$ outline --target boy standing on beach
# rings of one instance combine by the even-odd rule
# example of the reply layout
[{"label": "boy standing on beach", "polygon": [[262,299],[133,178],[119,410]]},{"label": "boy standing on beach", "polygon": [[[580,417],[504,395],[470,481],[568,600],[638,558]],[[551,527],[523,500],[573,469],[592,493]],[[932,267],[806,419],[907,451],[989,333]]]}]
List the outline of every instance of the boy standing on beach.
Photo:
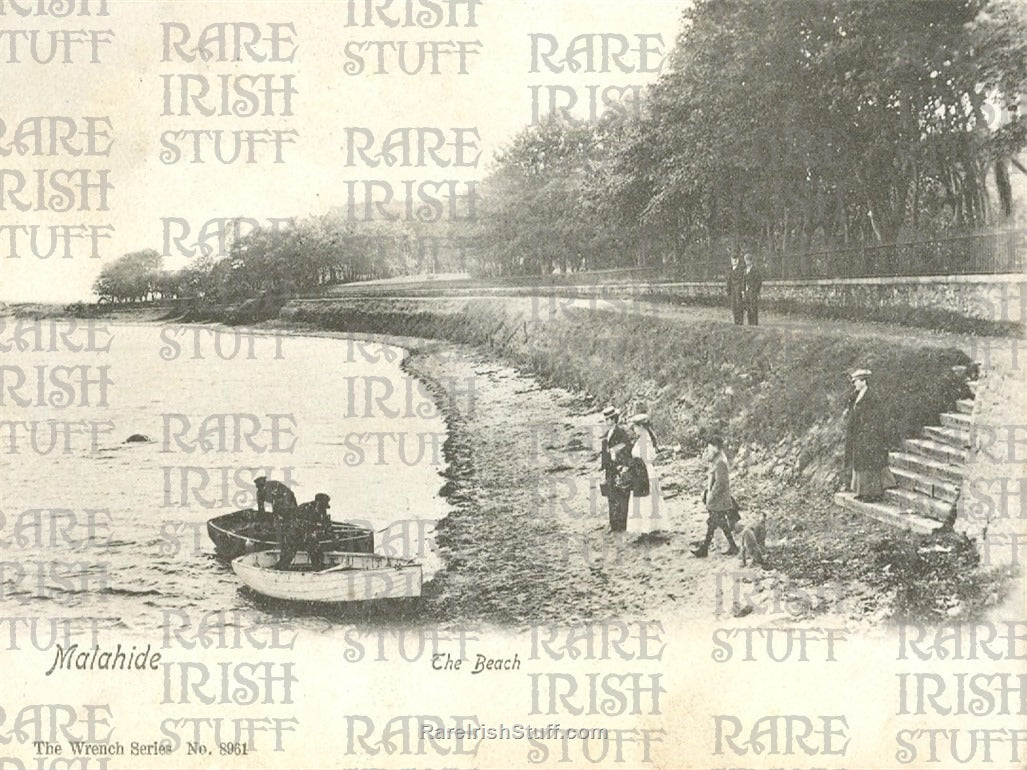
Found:
[{"label": "boy standing on beach", "polygon": [[708,511],[707,528],[705,539],[702,545],[693,551],[694,556],[701,558],[706,557],[715,533],[718,528],[722,530],[728,542],[729,547],[723,554],[728,555],[738,554],[738,549],[734,541],[727,514],[733,509],[733,501],[730,491],[728,475],[728,464],[722,439],[712,436],[707,442],[706,455],[709,465],[706,488],[703,495],[703,500]]}]

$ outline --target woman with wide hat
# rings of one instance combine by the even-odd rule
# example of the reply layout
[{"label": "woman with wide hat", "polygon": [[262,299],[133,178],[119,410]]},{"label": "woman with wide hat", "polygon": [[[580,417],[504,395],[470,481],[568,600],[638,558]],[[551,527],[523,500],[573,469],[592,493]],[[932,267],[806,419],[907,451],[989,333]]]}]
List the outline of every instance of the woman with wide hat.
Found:
[{"label": "woman with wide hat", "polygon": [[648,414],[644,411],[634,415],[627,420],[634,435],[634,444],[631,450],[630,475],[632,483],[632,493],[627,524],[627,532],[635,534],[647,534],[661,529],[661,495],[659,481],[653,465],[658,449],[658,442]]},{"label": "woman with wide hat", "polygon": [[870,384],[872,373],[869,369],[858,369],[850,374],[853,391],[847,410],[847,426],[845,450],[845,468],[851,472],[850,485],[857,499],[866,502],[876,502],[882,499],[885,488],[894,486],[895,482],[888,468],[888,452],[882,414],[877,396]]}]

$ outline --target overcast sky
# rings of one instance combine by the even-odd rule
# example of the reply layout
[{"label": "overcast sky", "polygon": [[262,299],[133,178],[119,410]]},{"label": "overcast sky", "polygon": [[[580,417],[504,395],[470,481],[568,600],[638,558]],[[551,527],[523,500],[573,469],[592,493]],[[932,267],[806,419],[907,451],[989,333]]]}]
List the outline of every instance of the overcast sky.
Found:
[{"label": "overcast sky", "polygon": [[[350,2],[109,2],[109,16],[54,18],[0,16],[0,30],[114,30],[113,44],[100,44],[101,64],[88,64],[89,47],[76,44],[73,64],[10,63],[10,35],[0,34],[0,118],[7,126],[0,147],[8,149],[17,123],[32,116],[109,116],[115,132],[110,158],[35,157],[12,154],[0,158],[0,168],[21,172],[29,185],[18,200],[33,200],[35,169],[109,168],[112,187],[109,212],[20,212],[9,197],[15,177],[7,175],[0,225],[113,224],[115,237],[102,244],[103,260],[90,260],[83,245],[74,259],[10,258],[9,233],[0,233],[2,300],[89,300],[89,288],[103,261],[143,248],[163,249],[163,218],[186,218],[195,232],[209,218],[240,216],[258,218],[314,215],[346,203],[346,180],[382,180],[399,188],[401,180],[475,179],[485,174],[492,152],[532,119],[532,85],[548,101],[547,85],[565,86],[579,94],[578,115],[589,98],[589,87],[645,85],[657,77],[653,71],[673,44],[684,3],[666,0],[590,1],[485,0],[473,9],[477,27],[348,26]],[[477,169],[346,167],[346,127],[369,128],[379,141],[391,128],[416,127],[477,129],[482,153]],[[222,75],[265,75],[293,75],[292,116],[164,116],[164,74],[176,85],[181,75],[206,75],[214,92]],[[205,25],[221,21],[257,24],[266,35],[269,22],[295,24],[295,61],[287,62],[240,61],[162,61],[165,23],[184,23],[194,46]],[[269,159],[253,164],[161,162],[163,132],[180,130],[295,129],[297,140],[283,148],[283,164],[270,163],[271,147],[257,147],[258,157]],[[453,52],[440,56],[441,75],[401,73],[394,48],[385,49],[386,74],[373,74],[379,54],[362,44],[370,41],[404,42],[412,54],[418,42],[464,42],[467,74],[458,74],[460,56]],[[630,50],[615,60],[623,42],[616,38],[596,40],[591,71],[554,73],[543,62],[532,72],[532,33],[554,37],[558,48],[551,61],[561,62],[574,36],[589,33],[625,36]],[[460,23],[468,20],[468,3],[455,1],[451,9]],[[394,0],[385,15],[402,16],[407,3]],[[414,2],[414,10],[432,15],[432,3]],[[365,72],[348,75],[357,64],[356,55],[363,56]],[[639,35],[648,36],[644,58],[638,53]],[[546,52],[552,38],[539,38],[538,46]],[[271,46],[263,41],[254,48],[267,55]],[[191,153],[191,143],[180,139],[175,145]],[[21,38],[17,55],[30,58]],[[365,0],[354,5],[362,22]],[[280,114],[283,101],[279,95],[272,103]],[[186,263],[180,259],[166,261],[172,268]],[[647,72],[621,71],[645,65]]]}]

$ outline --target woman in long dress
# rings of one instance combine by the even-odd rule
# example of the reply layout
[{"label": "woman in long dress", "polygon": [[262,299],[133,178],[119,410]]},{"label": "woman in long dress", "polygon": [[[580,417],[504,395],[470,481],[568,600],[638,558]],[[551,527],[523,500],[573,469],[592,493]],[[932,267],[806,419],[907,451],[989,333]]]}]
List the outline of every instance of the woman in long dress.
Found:
[{"label": "woman in long dress", "polygon": [[888,451],[877,396],[869,386],[871,371],[861,368],[850,375],[854,390],[847,412],[846,467],[851,469],[851,488],[858,500],[876,502],[881,500],[885,489],[895,485],[894,478],[888,468]]},{"label": "woman in long dress", "polygon": [[[644,534],[666,528],[663,520],[665,513],[663,509],[659,480],[654,468],[658,445],[655,433],[646,414],[642,413],[632,417],[629,421],[636,438],[632,451],[632,461],[637,469],[634,475],[635,484],[631,498],[627,527],[627,533]],[[638,494],[645,491],[645,484],[640,483],[643,471],[648,480],[648,494]]]}]

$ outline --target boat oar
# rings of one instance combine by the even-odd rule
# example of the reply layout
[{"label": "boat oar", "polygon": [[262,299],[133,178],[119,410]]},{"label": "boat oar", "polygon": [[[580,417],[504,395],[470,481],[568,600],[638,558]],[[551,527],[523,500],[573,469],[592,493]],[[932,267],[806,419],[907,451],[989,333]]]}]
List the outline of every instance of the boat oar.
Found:
[{"label": "boat oar", "polygon": [[357,568],[347,563],[341,563],[330,567],[319,570],[316,570],[317,574],[321,574],[329,572],[341,571],[349,569],[355,569]]},{"label": "boat oar", "polygon": [[[359,570],[360,568],[349,563],[344,562],[321,570],[317,570],[317,574],[322,574],[328,572],[342,571],[350,569],[355,570]],[[394,564],[393,569],[399,569],[405,565],[399,564]]]}]

